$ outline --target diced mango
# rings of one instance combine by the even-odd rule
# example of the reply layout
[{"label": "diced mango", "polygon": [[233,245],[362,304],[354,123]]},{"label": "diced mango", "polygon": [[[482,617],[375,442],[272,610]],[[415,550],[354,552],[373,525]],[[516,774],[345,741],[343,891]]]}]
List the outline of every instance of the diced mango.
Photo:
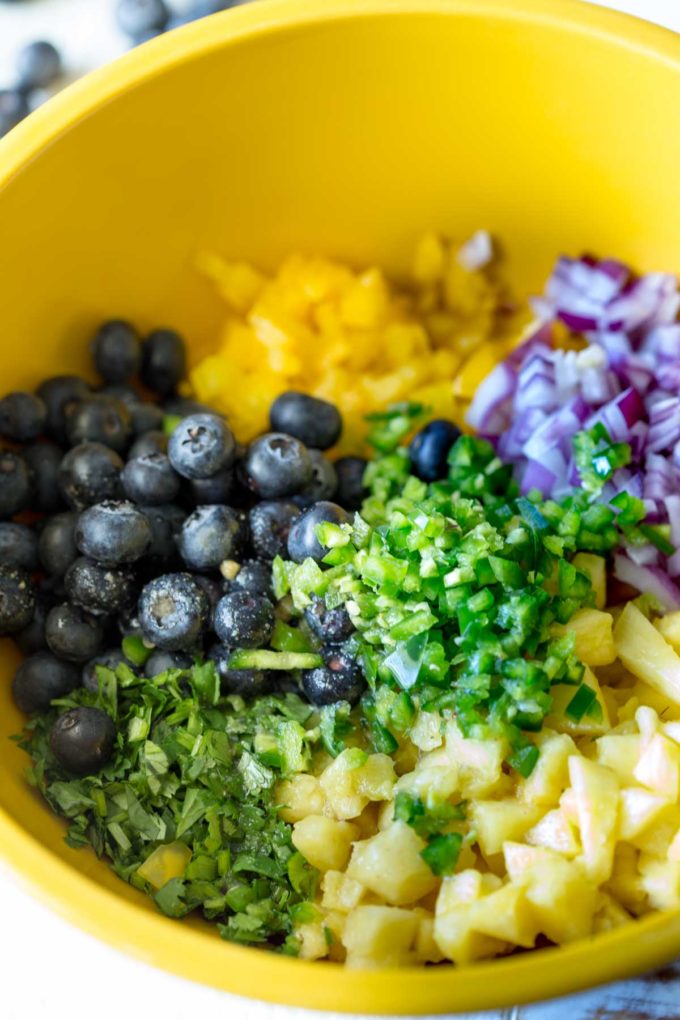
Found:
[{"label": "diced mango", "polygon": [[583,860],[586,873],[596,885],[610,878],[612,870],[618,814],[619,786],[615,773],[606,767],[578,756],[572,756],[569,760],[569,773],[576,800],[578,822],[583,850]]},{"label": "diced mango", "polygon": [[420,855],[425,844],[406,823],[398,821],[369,839],[355,843],[346,873],[389,903],[397,906],[414,902],[424,896],[438,885],[438,880]]},{"label": "diced mango", "polygon": [[324,871],[344,869],[349,859],[351,843],[359,837],[359,829],[354,824],[320,815],[309,815],[293,825],[292,840],[293,844],[312,866]]},{"label": "diced mango", "polygon": [[191,858],[193,852],[182,842],[176,841],[171,843],[159,846],[151,853],[137,870],[137,875],[156,889],[161,889],[170,879],[182,877]]},{"label": "diced mango", "polygon": [[585,664],[592,667],[605,666],[615,661],[617,655],[612,630],[614,621],[611,614],[595,608],[584,608],[576,612],[565,625],[554,624],[552,629],[555,634],[573,633],[575,637],[575,654]]},{"label": "diced mango", "polygon": [[633,602],[628,602],[615,625],[614,638],[618,655],[626,667],[637,677],[667,697],[676,704],[680,704],[680,657],[674,649]]}]

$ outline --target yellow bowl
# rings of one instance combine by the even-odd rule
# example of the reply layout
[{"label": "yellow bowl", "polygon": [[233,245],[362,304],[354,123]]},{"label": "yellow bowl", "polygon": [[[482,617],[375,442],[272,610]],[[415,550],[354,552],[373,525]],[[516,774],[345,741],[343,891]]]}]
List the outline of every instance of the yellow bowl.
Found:
[{"label": "yellow bowl", "polygon": [[[85,367],[85,337],[106,315],[128,316],[145,328],[165,321],[185,331],[197,353],[209,344],[221,315],[218,300],[192,269],[192,254],[205,247],[271,265],[291,249],[327,253],[362,264],[375,260],[398,273],[417,234],[431,226],[461,236],[485,225],[505,242],[512,281],[521,291],[538,287],[557,252],[591,249],[629,259],[641,267],[679,270],[680,39],[644,23],[575,2],[538,0],[278,0],[242,8],[164,37],[85,79],[37,112],[0,144],[0,287],[3,319],[0,346],[2,387],[32,385],[47,374]],[[23,754],[6,739],[23,724],[9,694],[9,677],[18,656],[4,643],[0,720],[0,850],[27,884],[61,913],[103,938],[173,972],[237,993],[303,1006],[353,1011],[411,1013],[481,1009],[563,993],[646,969],[680,952],[680,913],[657,916],[590,941],[471,967],[387,972],[346,972],[334,966],[304,963],[224,943],[201,924],[169,921],[91,855],[66,848],[61,824],[23,783]]]}]

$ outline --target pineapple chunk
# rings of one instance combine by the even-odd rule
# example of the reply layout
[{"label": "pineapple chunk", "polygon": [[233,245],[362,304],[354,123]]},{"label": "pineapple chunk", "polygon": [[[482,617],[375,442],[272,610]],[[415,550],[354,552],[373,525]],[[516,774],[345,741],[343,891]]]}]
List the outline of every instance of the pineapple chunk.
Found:
[{"label": "pineapple chunk", "polygon": [[635,779],[641,784],[654,791],[662,797],[672,801],[677,801],[680,790],[680,747],[663,735],[658,732],[649,742],[647,746],[643,751],[634,770]]},{"label": "pineapple chunk", "polygon": [[278,785],[275,792],[275,800],[278,805],[282,805],[280,811],[280,817],[285,821],[291,823],[299,821],[308,815],[313,814],[317,815],[323,813],[325,802],[325,796],[319,782],[318,778],[307,773],[299,773],[289,779],[281,781]]},{"label": "pineapple chunk", "polygon": [[191,850],[183,843],[177,841],[159,846],[151,853],[137,870],[137,875],[156,889],[161,889],[170,879],[182,877],[191,858],[192,854]]},{"label": "pineapple chunk", "polygon": [[404,789],[417,796],[426,803],[447,800],[459,789],[457,769],[452,768],[450,764],[429,767],[426,760],[412,772],[400,777],[395,787],[395,794]]},{"label": "pineapple chunk", "polygon": [[472,930],[486,936],[526,948],[533,946],[537,932],[536,921],[532,910],[525,896],[525,888],[523,884],[510,883],[472,903],[469,908],[469,925]]},{"label": "pineapple chunk", "polygon": [[590,553],[580,552],[572,558],[572,563],[575,568],[589,576],[595,596],[595,603],[598,610],[604,609],[606,604],[606,562],[604,558]]},{"label": "pineapple chunk", "polygon": [[441,746],[443,742],[441,715],[437,712],[420,711],[409,731],[409,737],[413,744],[424,752],[429,752]]},{"label": "pineapple chunk", "polygon": [[449,760],[457,766],[459,778],[459,788],[464,797],[471,799],[491,796],[501,788],[505,779],[502,768],[507,751],[506,743],[501,740],[488,739],[484,740],[469,739],[464,737],[453,720],[447,727],[446,736],[446,749]]},{"label": "pineapple chunk", "polygon": [[547,729],[536,735],[535,741],[540,750],[540,755],[530,776],[518,784],[518,792],[520,799],[529,804],[552,806],[558,802],[561,794],[568,785],[568,758],[576,752],[576,746],[572,738],[565,734],[559,734]]},{"label": "pineapple chunk", "polygon": [[628,602],[615,626],[614,638],[618,654],[624,665],[637,677],[667,697],[676,705],[680,704],[680,658],[673,648],[633,602]]},{"label": "pineapple chunk", "polygon": [[645,899],[645,892],[642,888],[638,868],[639,853],[636,848],[627,843],[618,843],[615,852],[612,876],[605,886],[606,891],[610,892],[616,900],[622,903],[624,907],[636,915],[641,912]]},{"label": "pineapple chunk", "polygon": [[337,818],[341,820],[356,818],[370,801],[390,800],[396,778],[392,761],[387,755],[381,754],[369,755],[364,762],[357,766],[356,748],[349,748],[344,751],[325,769],[320,778],[320,784],[327,800],[327,809]]},{"label": "pineapple chunk", "polygon": [[546,848],[533,846],[522,843],[517,843],[509,841],[503,846],[503,852],[505,867],[510,880],[514,882],[519,881],[542,862],[549,862],[559,857],[556,853]]},{"label": "pineapple chunk", "polygon": [[437,897],[436,908],[437,913],[446,913],[462,905],[471,903],[488,893],[500,889],[502,882],[498,877],[488,872],[484,873],[471,868],[444,878]]},{"label": "pineapple chunk", "polygon": [[601,717],[596,719],[586,713],[577,721],[570,718],[566,712],[567,707],[571,701],[577,688],[573,686],[562,684],[551,687],[552,705],[551,711],[546,719],[546,724],[561,732],[565,732],[577,736],[597,736],[607,733],[611,725],[608,706],[597,678],[587,665],[584,671],[582,683],[596,692],[596,700],[600,707]]},{"label": "pineapple chunk", "polygon": [[419,900],[437,886],[438,880],[420,855],[425,844],[406,823],[397,820],[389,827],[367,840],[355,843],[347,871],[348,876],[357,881],[389,903],[398,906]]},{"label": "pineapple chunk", "polygon": [[503,942],[475,931],[470,926],[471,908],[487,890],[500,888],[500,880],[489,874],[483,875],[475,870],[470,869],[444,879],[437,899],[434,926],[434,936],[436,943],[444,957],[460,964],[483,958],[495,956],[507,947]]},{"label": "pineapple chunk", "polygon": [[616,649],[613,637],[613,618],[611,614],[594,608],[584,608],[576,612],[565,625],[554,624],[551,631],[557,636],[571,632],[575,634],[575,654],[586,666],[605,666],[616,660]]},{"label": "pineapple chunk", "polygon": [[680,829],[678,829],[668,849],[667,856],[668,860],[678,862],[680,862]]},{"label": "pineapple chunk", "polygon": [[328,944],[328,958],[336,962],[344,962],[346,957],[346,951],[342,941],[347,917],[347,915],[341,912],[333,910],[329,910],[325,914],[323,921],[324,933]]},{"label": "pineapple chunk", "polygon": [[594,933],[610,931],[627,923],[632,919],[631,915],[613,896],[604,892],[599,892],[597,900],[597,906],[594,921]]},{"label": "pineapple chunk", "polygon": [[545,814],[525,835],[526,842],[533,846],[542,846],[569,857],[575,857],[580,851],[580,847],[573,830],[572,826],[561,809],[557,808]]},{"label": "pineapple chunk", "polygon": [[638,787],[630,787],[620,790],[620,803],[618,833],[619,839],[628,841],[636,837],[656,821],[667,805],[667,800]]},{"label": "pineapple chunk", "polygon": [[680,611],[676,611],[668,614],[656,620],[655,625],[657,629],[668,643],[671,644],[676,651],[680,651]]},{"label": "pineapple chunk", "polygon": [[320,815],[309,815],[293,825],[292,840],[293,844],[311,865],[323,872],[331,870],[343,870],[349,861],[351,843],[360,836],[358,827],[346,821],[340,821]]},{"label": "pineapple chunk", "polygon": [[435,963],[440,962],[445,958],[436,942],[434,934],[434,917],[430,914],[424,911],[416,911],[419,920],[415,946],[416,957],[419,963]]},{"label": "pineapple chunk", "polygon": [[559,803],[559,807],[562,812],[569,823],[574,826],[578,826],[578,808],[576,796],[573,789],[569,788],[561,795]]},{"label": "pineapple chunk", "polygon": [[540,814],[540,808],[512,799],[506,799],[495,801],[477,801],[472,807],[471,813],[472,825],[477,834],[477,841],[483,854],[487,857],[500,852],[505,841],[518,841],[537,820]]},{"label": "pineapple chunk", "polygon": [[322,923],[314,922],[297,925],[293,932],[299,941],[299,958],[306,960],[315,960],[328,956],[329,948]]},{"label": "pineapple chunk", "polygon": [[583,858],[586,873],[596,885],[610,878],[612,870],[618,812],[619,786],[615,773],[603,766],[579,756],[572,756],[569,760],[569,771],[573,790],[575,795],[580,836],[584,852]]},{"label": "pineapple chunk", "polygon": [[413,949],[418,933],[419,919],[415,911],[405,910],[392,906],[360,905],[348,915],[343,934],[342,941],[347,951],[347,965],[351,967],[374,967],[399,966],[409,962],[413,955]]},{"label": "pineapple chunk", "polygon": [[558,855],[551,855],[550,859],[539,860],[529,871],[525,895],[534,915],[537,930],[554,942],[559,944],[587,936],[592,930],[597,894],[596,887],[587,877],[577,861],[568,861]]},{"label": "pineapple chunk", "polygon": [[322,880],[323,895],[322,900],[322,906],[326,909],[339,911],[343,913],[347,913],[355,908],[359,904],[366,890],[363,885],[340,871],[330,870],[325,873]]},{"label": "pineapple chunk", "polygon": [[680,907],[680,863],[675,861],[661,860],[642,853],[639,863],[639,868],[641,879],[641,886],[648,896],[649,904],[655,909],[661,910],[672,909]]},{"label": "pineapple chunk", "polygon": [[611,734],[600,737],[595,744],[597,763],[610,769],[617,775],[621,786],[631,786],[635,784],[635,770],[640,756],[641,742],[638,734]]},{"label": "pineapple chunk", "polygon": [[654,825],[645,828],[640,834],[631,838],[630,843],[644,853],[659,858],[666,858],[669,854],[677,833],[680,828],[680,807],[668,803],[656,819]]}]

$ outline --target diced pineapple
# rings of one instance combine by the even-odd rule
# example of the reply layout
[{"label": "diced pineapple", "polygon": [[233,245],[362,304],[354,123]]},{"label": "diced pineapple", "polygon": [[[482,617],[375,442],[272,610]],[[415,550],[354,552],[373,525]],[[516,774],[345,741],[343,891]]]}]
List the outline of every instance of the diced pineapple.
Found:
[{"label": "diced pineapple", "polygon": [[536,743],[541,751],[538,760],[528,779],[519,781],[518,788],[519,797],[526,803],[540,805],[555,805],[559,800],[560,796],[569,783],[568,766],[568,758],[576,752],[576,746],[570,736],[546,730],[536,735]]},{"label": "diced pineapple", "polygon": [[472,930],[501,941],[529,948],[534,944],[537,932],[537,926],[533,911],[526,898],[524,883],[510,883],[472,903],[469,908],[469,923]]},{"label": "diced pineapple", "polygon": [[323,813],[325,802],[325,795],[322,789],[318,778],[307,773],[299,773],[289,779],[281,781],[278,785],[275,792],[275,799],[277,804],[282,805],[280,815],[283,820],[290,823],[294,823],[311,814],[319,814]]},{"label": "diced pineapple", "polygon": [[610,728],[611,724],[608,706],[597,678],[587,665],[581,682],[595,691],[597,704],[600,710],[597,717],[587,713],[578,720],[571,719],[566,710],[577,689],[573,686],[564,684],[556,685],[551,688],[552,708],[546,719],[546,723],[558,731],[576,736],[598,736],[606,733]]},{"label": "diced pineapple", "polygon": [[668,860],[673,861],[680,862],[680,828],[679,828],[672,840],[667,851],[667,856]]},{"label": "diced pineapple", "polygon": [[464,737],[453,720],[447,727],[446,736],[446,750],[451,762],[457,765],[459,777],[459,788],[464,797],[471,799],[490,796],[502,788],[504,779],[502,766],[508,750],[506,743],[499,739],[478,740]]},{"label": "diced pineapple", "polygon": [[496,801],[476,801],[471,807],[471,819],[473,828],[477,834],[477,841],[483,854],[489,856],[500,852],[505,841],[518,841],[537,820],[540,814],[540,808],[510,798]]},{"label": "diced pineapple", "polygon": [[659,910],[672,909],[680,907],[680,862],[659,859],[643,853],[638,864],[641,878],[641,885],[648,897],[650,906]]},{"label": "diced pineapple", "polygon": [[506,871],[512,882],[519,881],[533,869],[543,862],[549,862],[557,859],[559,855],[555,852],[546,848],[508,841],[503,847],[503,853]]},{"label": "diced pineapple", "polygon": [[576,800],[577,813],[585,870],[590,879],[597,885],[611,876],[615,843],[618,812],[619,786],[616,775],[612,770],[579,756],[572,756],[569,760],[569,773]]},{"label": "diced pineapple", "polygon": [[613,637],[613,618],[611,614],[595,608],[584,608],[576,612],[565,625],[553,624],[552,631],[555,635],[559,635],[572,632],[575,636],[575,654],[585,664],[592,667],[608,665],[616,660],[616,649]]},{"label": "diced pineapple", "polygon": [[599,764],[612,770],[617,776],[621,786],[632,786],[636,782],[634,772],[640,756],[640,738],[638,734],[612,734],[600,737],[596,742],[596,759]]},{"label": "diced pineapple", "polygon": [[595,596],[596,609],[603,610],[606,604],[606,562],[604,558],[590,553],[580,552],[572,558],[572,563],[575,568],[589,576]]},{"label": "diced pineapple", "polygon": [[357,765],[356,749],[350,748],[344,751],[325,769],[320,778],[320,784],[327,799],[327,809],[337,818],[343,820],[357,817],[370,801],[378,801],[390,799],[396,778],[392,761],[388,756],[383,754],[369,755],[364,762]]},{"label": "diced pineapple", "polygon": [[680,704],[680,658],[674,649],[637,607],[633,602],[628,602],[615,626],[614,638],[618,654],[624,665],[636,676],[670,699],[676,704]]},{"label": "diced pineapple", "polygon": [[159,846],[151,853],[137,870],[137,875],[156,889],[161,889],[170,879],[182,877],[191,858],[193,852],[184,843],[177,841]]},{"label": "diced pineapple", "polygon": [[525,835],[526,842],[533,846],[542,846],[569,857],[574,857],[581,851],[572,826],[561,809],[557,808],[546,813]]},{"label": "diced pineapple", "polygon": [[634,718],[641,738],[641,754],[646,749],[652,739],[659,730],[659,718],[654,709],[647,705],[642,704],[636,710]]},{"label": "diced pineapple", "polygon": [[347,952],[347,966],[352,967],[377,967],[397,966],[408,963],[413,954],[414,945],[418,934],[419,920],[415,912],[391,906],[360,905],[347,916],[342,940]]},{"label": "diced pineapple", "polygon": [[434,933],[434,917],[426,911],[416,911],[418,918],[418,929],[415,946],[416,957],[419,963],[435,963],[440,962],[445,958],[435,940]]},{"label": "diced pineapple", "polygon": [[329,948],[322,923],[316,922],[297,925],[293,931],[299,942],[299,957],[304,960],[314,960],[323,958],[328,955]]},{"label": "diced pineapple", "polygon": [[502,883],[495,876],[467,870],[444,879],[437,899],[434,932],[435,941],[444,957],[461,964],[496,955],[505,949],[505,943],[475,931],[470,928],[471,908],[487,891],[496,891]]},{"label": "diced pineapple", "polygon": [[638,699],[639,704],[646,705],[655,710],[660,717],[667,721],[680,719],[680,706],[666,695],[647,684],[638,680],[629,691],[630,696]]},{"label": "diced pineapple", "polygon": [[599,891],[598,896],[593,929],[595,933],[610,931],[629,923],[632,919],[631,914],[610,894]]},{"label": "diced pineapple", "polygon": [[616,847],[612,875],[604,888],[613,895],[616,900],[622,903],[624,907],[636,915],[641,912],[645,899],[645,892],[642,888],[638,867],[639,852],[631,844],[619,842]]},{"label": "diced pineapple", "polygon": [[661,858],[667,858],[677,833],[680,828],[680,807],[668,803],[657,817],[653,825],[646,828],[636,836],[630,839],[630,844],[646,854]]},{"label": "diced pineapple", "polygon": [[409,732],[410,739],[421,751],[428,752],[441,746],[443,742],[442,725],[441,715],[437,712],[420,711]]},{"label": "diced pineapple", "polygon": [[344,913],[334,910],[326,910],[323,920],[324,933],[328,946],[328,958],[336,962],[344,962],[346,957],[346,951],[342,941],[347,917]]},{"label": "diced pineapple", "polygon": [[358,827],[346,821],[341,821],[320,815],[309,815],[293,825],[292,840],[293,844],[311,865],[323,871],[344,869],[349,859],[351,843],[360,837]]},{"label": "diced pineapple", "polygon": [[494,891],[501,887],[501,880],[491,873],[482,873],[475,869],[466,869],[443,879],[437,898],[436,913],[446,913],[462,905],[471,903],[487,893]]},{"label": "diced pineapple", "polygon": [[669,739],[673,740],[676,744],[680,745],[680,721],[673,721],[669,722],[662,723],[662,729],[664,733]]},{"label": "diced pineapple", "polygon": [[416,901],[436,887],[439,882],[421,856],[425,844],[406,823],[398,821],[369,839],[355,843],[347,870],[348,875],[391,904],[398,906]]},{"label": "diced pineapple", "polygon": [[597,890],[577,861],[569,861],[555,854],[549,859],[539,860],[527,874],[525,896],[532,909],[538,931],[557,944],[588,936],[592,929]]},{"label": "diced pineapple", "polygon": [[326,909],[347,913],[355,908],[361,900],[365,892],[364,886],[359,882],[351,878],[346,874],[339,871],[331,870],[324,874],[322,881],[323,894],[322,899],[322,906]]},{"label": "diced pineapple", "polygon": [[630,840],[636,837],[656,821],[667,806],[667,800],[639,787],[628,787],[620,791],[620,803],[618,833],[618,838],[622,840]]},{"label": "diced pineapple", "polygon": [[665,615],[655,621],[655,626],[667,642],[673,646],[678,651],[680,651],[680,611],[676,611]]},{"label": "diced pineapple", "polygon": [[680,747],[659,732],[649,742],[647,746],[643,751],[634,770],[635,779],[640,783],[668,800],[677,801],[680,790]]}]

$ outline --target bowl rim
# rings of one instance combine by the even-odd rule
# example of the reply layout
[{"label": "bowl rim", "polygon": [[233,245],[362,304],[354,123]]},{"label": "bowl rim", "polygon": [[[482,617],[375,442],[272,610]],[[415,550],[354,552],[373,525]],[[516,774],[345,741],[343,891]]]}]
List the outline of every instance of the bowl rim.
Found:
[{"label": "bowl rim", "polygon": [[[0,806],[0,863],[7,863],[16,881],[61,916],[115,947],[173,973],[226,991],[275,1003],[351,1013],[434,1014],[486,1009],[562,995],[604,982],[631,976],[668,961],[680,951],[680,909],[661,913],[579,942],[462,967],[361,971],[291,959],[220,941],[211,933],[189,926],[178,929],[174,922],[110,891],[48,850]],[[553,24],[603,38],[632,51],[643,53],[680,70],[680,35],[632,16],[575,0],[323,0],[311,8],[308,0],[261,0],[183,27],[146,44],[79,80],[31,115],[0,142],[0,189],[6,186],[26,166],[70,128],[142,82],[205,52],[232,47],[246,40],[324,22],[364,17],[428,14],[480,17]]]}]

